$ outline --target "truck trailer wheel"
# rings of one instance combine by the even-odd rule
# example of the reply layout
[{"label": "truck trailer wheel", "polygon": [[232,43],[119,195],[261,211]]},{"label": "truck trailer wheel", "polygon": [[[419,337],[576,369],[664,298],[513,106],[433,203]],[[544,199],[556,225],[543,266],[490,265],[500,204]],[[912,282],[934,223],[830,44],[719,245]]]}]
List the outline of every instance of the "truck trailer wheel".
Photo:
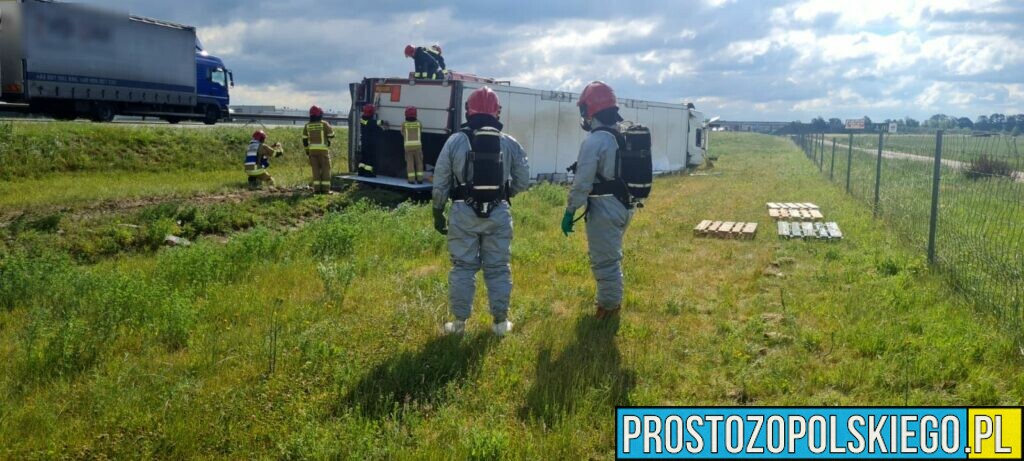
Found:
[{"label": "truck trailer wheel", "polygon": [[165,117],[164,120],[170,124],[178,124],[181,120],[181,118],[177,117]]},{"label": "truck trailer wheel", "polygon": [[110,104],[102,103],[98,103],[94,105],[90,114],[90,119],[94,122],[104,123],[113,121],[116,114],[114,108]]},{"label": "truck trailer wheel", "polygon": [[78,115],[73,111],[61,111],[50,114],[53,119],[60,121],[72,121],[77,119]]},{"label": "truck trailer wheel", "polygon": [[215,125],[220,118],[220,110],[215,106],[208,106],[205,112],[205,115],[203,119],[203,123],[207,125]]}]

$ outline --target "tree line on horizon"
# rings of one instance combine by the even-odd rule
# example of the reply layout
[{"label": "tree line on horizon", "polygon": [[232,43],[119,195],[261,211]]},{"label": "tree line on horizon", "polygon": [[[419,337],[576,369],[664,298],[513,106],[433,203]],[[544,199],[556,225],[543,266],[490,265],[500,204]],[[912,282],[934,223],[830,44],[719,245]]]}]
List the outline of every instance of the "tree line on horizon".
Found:
[{"label": "tree line on horizon", "polygon": [[[1008,115],[997,113],[989,115],[980,115],[974,120],[967,117],[960,117],[943,114],[936,114],[922,121],[907,116],[901,119],[885,119],[882,123],[887,125],[893,122],[897,123],[899,131],[939,130],[937,129],[952,130],[956,129],[977,131],[1006,132],[1015,136],[1024,131],[1024,114]],[[844,120],[837,118],[824,119],[821,115],[812,119],[810,123],[804,123],[800,121],[794,121],[789,128],[794,131],[809,132],[837,132],[846,130]],[[869,127],[877,122],[873,122],[870,117],[864,116],[865,126]]]}]

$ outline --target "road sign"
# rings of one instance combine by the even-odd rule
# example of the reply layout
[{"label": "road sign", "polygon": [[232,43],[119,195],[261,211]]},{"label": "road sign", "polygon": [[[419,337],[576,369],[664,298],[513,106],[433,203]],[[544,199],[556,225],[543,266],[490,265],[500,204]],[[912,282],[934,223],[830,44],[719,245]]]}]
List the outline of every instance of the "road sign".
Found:
[{"label": "road sign", "polygon": [[897,133],[898,129],[898,124],[895,122],[890,122],[888,128],[888,132],[891,133]]},{"label": "road sign", "polygon": [[845,122],[845,128],[849,130],[865,130],[865,120],[862,118],[859,119],[847,119]]}]

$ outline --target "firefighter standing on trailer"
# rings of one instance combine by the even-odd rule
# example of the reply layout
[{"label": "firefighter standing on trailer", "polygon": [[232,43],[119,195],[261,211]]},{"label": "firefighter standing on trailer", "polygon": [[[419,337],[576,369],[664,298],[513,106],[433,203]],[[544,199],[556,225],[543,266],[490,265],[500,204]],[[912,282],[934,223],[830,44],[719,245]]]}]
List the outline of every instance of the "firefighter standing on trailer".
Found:
[{"label": "firefighter standing on trailer", "polygon": [[255,190],[261,188],[263,182],[267,182],[272,188],[275,184],[274,180],[268,171],[271,157],[279,157],[284,154],[280,143],[276,143],[272,146],[267,146],[266,141],[267,135],[263,130],[259,130],[253,133],[251,141],[248,147],[244,161],[244,168],[248,177],[248,184],[250,189]]},{"label": "firefighter standing on trailer", "polygon": [[411,45],[407,45],[404,52],[406,57],[414,59],[414,78],[419,79],[428,79],[432,80],[443,79],[449,72],[446,67],[442,54],[442,50],[439,45],[435,44],[428,48],[426,47],[414,47]]},{"label": "firefighter standing on trailer", "polygon": [[409,184],[423,184],[424,172],[422,142],[422,124],[417,118],[417,107],[410,106],[405,109],[405,114],[406,120],[403,124],[401,129],[404,141],[405,159],[407,167],[407,178]]},{"label": "firefighter standing on trailer", "polygon": [[593,82],[584,89],[578,102],[583,123],[582,128],[590,133],[582,143],[579,154],[573,183],[561,226],[563,232],[567,237],[573,230],[575,212],[586,205],[586,230],[592,271],[597,283],[596,305],[596,315],[599,320],[618,314],[623,300],[622,247],[623,237],[632,217],[634,206],[621,196],[617,186],[622,183],[618,175],[616,162],[620,135],[616,127],[623,119],[619,116],[616,97],[612,88],[601,82]]},{"label": "firefighter standing on trailer", "polygon": [[362,115],[360,121],[360,156],[357,171],[358,176],[369,177],[376,177],[377,155],[377,143],[380,137],[383,135],[385,123],[375,118],[376,112],[376,107],[372,104],[365,104],[362,109]]},{"label": "firefighter standing on trailer", "polygon": [[326,122],[322,120],[323,110],[317,106],[312,106],[309,111],[310,121],[303,127],[302,140],[312,168],[314,194],[330,194],[331,180],[331,162],[329,149],[331,141],[334,137],[333,128]]},{"label": "firefighter standing on trailer", "polygon": [[[509,302],[512,286],[510,262],[513,231],[508,199],[529,188],[529,169],[526,153],[515,139],[501,132],[502,125],[499,121],[500,105],[497,95],[489,88],[484,87],[472,92],[466,103],[467,122],[460,131],[450,136],[441,151],[434,171],[433,198],[434,227],[442,234],[446,234],[452,266],[449,276],[449,301],[454,320],[443,325],[447,334],[461,334],[471,313],[475,290],[476,272],[483,270],[493,322],[492,330],[500,337],[510,332],[513,325],[508,319]],[[450,198],[453,202],[447,221],[444,215],[445,206]]]}]

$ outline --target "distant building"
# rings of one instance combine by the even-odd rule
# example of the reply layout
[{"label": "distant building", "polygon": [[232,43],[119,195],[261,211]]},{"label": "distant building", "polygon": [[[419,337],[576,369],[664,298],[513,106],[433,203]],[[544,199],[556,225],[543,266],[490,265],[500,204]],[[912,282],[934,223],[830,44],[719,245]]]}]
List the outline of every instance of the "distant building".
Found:
[{"label": "distant building", "polygon": [[784,127],[790,125],[790,122],[745,121],[733,121],[721,120],[715,123],[723,131],[752,132],[771,134]]},{"label": "distant building", "polygon": [[253,105],[232,105],[231,108],[234,113],[251,114],[262,114],[269,115],[290,116],[307,117],[309,113],[305,110],[288,108],[278,108],[275,106]]}]

